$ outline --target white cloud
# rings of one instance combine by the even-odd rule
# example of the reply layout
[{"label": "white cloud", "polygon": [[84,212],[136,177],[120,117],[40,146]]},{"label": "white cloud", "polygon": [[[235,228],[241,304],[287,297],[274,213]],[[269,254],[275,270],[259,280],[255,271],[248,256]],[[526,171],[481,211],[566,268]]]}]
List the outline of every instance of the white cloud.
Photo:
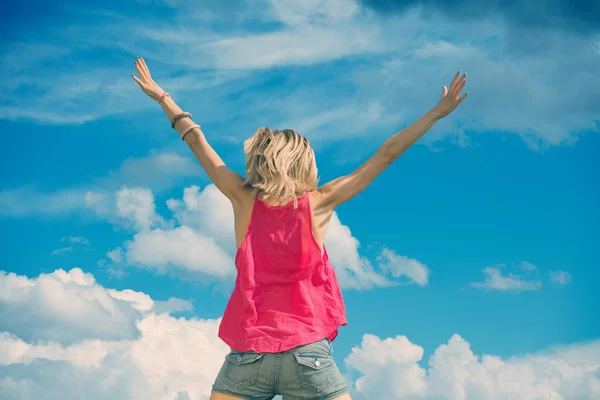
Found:
[{"label": "white cloud", "polygon": [[572,277],[570,273],[566,271],[550,271],[549,273],[551,281],[556,284],[565,285],[571,283],[572,279]]},{"label": "white cloud", "polygon": [[86,246],[89,246],[90,244],[89,240],[83,237],[75,236],[71,236],[67,237],[62,237],[60,241],[63,242],[68,241],[66,242],[75,243],[79,243]]},{"label": "white cloud", "polygon": [[[158,25],[148,30],[143,21],[129,20],[130,24],[138,26],[136,39],[148,45],[159,48],[174,59],[176,54],[186,53],[187,58],[171,61],[202,68],[217,69],[260,69],[281,66],[313,65],[354,55],[380,52],[384,49],[378,23],[365,23],[365,13],[359,13],[360,8],[357,2],[344,0],[326,1],[321,0],[277,1],[255,1],[242,12],[238,9],[234,19],[231,12],[219,14],[208,8],[201,14],[183,5],[177,8],[175,19],[181,19],[182,25],[189,23],[207,25],[216,21],[229,25],[228,34],[205,27],[193,31],[182,27],[174,33],[172,27]],[[257,32],[256,24],[269,24],[270,28]],[[212,9],[218,9],[220,5],[214,5]]]},{"label": "white cloud", "polygon": [[[279,125],[284,126],[290,126],[310,139],[312,147],[317,147],[325,142],[340,141],[364,136],[366,131],[372,131],[374,128],[398,124],[403,119],[405,114],[403,110],[387,109],[378,101],[373,101],[366,104],[359,104],[355,101],[342,99],[335,101],[335,108],[323,110],[316,110],[310,97],[321,96],[317,93],[303,93],[301,89],[288,96],[283,95],[284,103],[281,107],[285,110],[285,116]],[[323,136],[323,131],[329,132]]]},{"label": "white cloud", "polygon": [[[471,286],[478,288],[505,291],[533,291],[538,290],[541,286],[541,282],[537,279],[530,278],[527,272],[525,274],[519,275],[509,272],[504,274],[502,270],[505,266],[503,264],[495,267],[486,267],[483,271],[485,278],[483,282],[472,282]],[[532,266],[531,264],[525,263],[526,267]]]},{"label": "white cloud", "polygon": [[217,188],[214,184],[209,184],[201,192],[199,186],[195,185],[184,188],[182,199],[169,199],[166,204],[180,226],[186,226],[202,232],[205,236],[213,238],[218,245],[230,253],[234,253],[236,249],[234,226],[234,215],[231,203]]},{"label": "white cloud", "polygon": [[324,245],[326,246],[330,260],[335,270],[341,288],[368,289],[378,286],[390,286],[395,284],[384,276],[374,270],[373,266],[368,259],[360,255],[358,249],[361,246],[359,240],[353,236],[349,227],[342,224],[336,212],[334,212],[330,220],[327,232],[324,238]]},{"label": "white cloud", "polygon": [[[134,266],[151,270],[161,274],[175,274],[181,278],[205,280],[211,278],[230,281],[235,275],[234,259],[236,252],[233,209],[230,202],[212,183],[202,190],[196,185],[185,188],[182,199],[168,199],[167,205],[178,225],[154,215],[151,190],[135,191],[144,199],[145,206],[132,207],[136,212],[131,218],[137,225],[138,232],[131,239],[106,254],[111,262],[103,265],[114,276],[122,275],[125,266]],[[349,227],[342,224],[337,213],[333,212],[324,241],[341,288],[368,289],[379,286],[392,286],[401,282],[388,279],[383,273],[422,285],[427,283],[429,269],[418,261],[397,255],[392,250],[384,249],[379,260],[381,272],[376,271],[368,259],[359,254],[360,243],[352,234]],[[148,229],[154,220],[160,220],[166,228]]]},{"label": "white cloud", "polygon": [[125,184],[129,186],[150,187],[155,191],[159,191],[170,188],[182,178],[194,176],[198,177],[204,174],[200,165],[193,155],[186,151],[184,155],[166,150],[160,150],[151,149],[146,156],[134,158],[135,157],[129,157],[122,161],[117,170],[111,171],[105,176],[96,179],[95,186],[106,188],[116,188]]},{"label": "white cloud", "polygon": [[164,226],[166,223],[160,216],[156,214],[154,201],[154,197],[151,190],[147,188],[125,188],[118,191],[116,195],[116,215],[128,223],[132,225],[132,229],[139,231],[146,231],[155,226]]},{"label": "white cloud", "polygon": [[88,192],[85,194],[86,206],[90,209],[94,210],[97,215],[105,219],[116,226],[137,232],[143,232],[148,231],[154,228],[170,228],[172,223],[163,219],[161,216],[156,213],[156,207],[153,193],[149,188],[133,187],[123,186],[113,194],[111,193],[100,193]]},{"label": "white cloud", "polygon": [[124,262],[124,253],[122,249],[123,248],[118,247],[114,249],[107,252],[106,255],[113,263],[117,263],[118,264]]},{"label": "white cloud", "polygon": [[60,241],[63,242],[68,242],[74,244],[73,245],[64,247],[57,249],[53,250],[51,254],[54,255],[60,255],[74,250],[74,245],[79,246],[84,246],[84,248],[89,248],[90,244],[89,240],[83,237],[70,236],[68,237],[62,237]]},{"label": "white cloud", "polygon": [[0,271],[0,330],[8,330],[26,340],[46,340],[64,344],[73,343],[82,337],[112,340],[131,339],[138,334],[135,324],[140,315],[124,302],[118,300],[96,283],[93,276],[76,268],[67,272],[61,269],[49,274],[42,274],[38,277],[30,279],[26,277]]},{"label": "white cloud", "polygon": [[185,157],[175,153],[166,151],[162,152],[151,150],[147,156],[138,158],[129,158],[123,161],[118,169],[109,171],[106,176],[96,178],[93,182],[53,191],[40,191],[35,184],[28,184],[17,188],[0,190],[0,217],[9,217],[20,218],[33,216],[52,217],[62,217],[78,213],[89,213],[90,209],[101,215],[105,216],[114,213],[114,202],[115,192],[125,184],[131,187],[148,186],[156,192],[160,192],[173,186],[185,178],[193,176],[201,176],[201,167],[196,161],[189,157]]},{"label": "white cloud", "polygon": [[404,398],[411,395],[424,393],[426,372],[416,364],[423,357],[423,349],[419,346],[412,344],[407,338],[402,336],[392,339],[381,340],[375,336],[368,334],[363,336],[361,346],[352,348],[352,353],[344,359],[348,367],[355,369],[363,375],[357,379],[354,385],[356,392],[364,398]]},{"label": "white cloud", "polygon": [[[34,278],[2,273],[0,277],[0,312],[5,312],[7,301],[24,304],[18,311],[20,321],[13,316],[1,315],[0,321],[8,321],[0,330],[0,392],[4,398],[87,399],[147,399],[170,400],[176,398],[208,400],[212,384],[229,349],[217,336],[220,320],[206,320],[195,318],[173,318],[168,312],[190,310],[189,301],[171,298],[165,301],[155,301],[147,294],[130,290],[117,290],[101,287],[90,274],[75,269],[68,272],[60,270]],[[464,339],[456,335],[435,350],[428,363],[428,369],[421,367],[423,348],[402,336],[383,340],[367,333],[344,360],[351,373],[348,377],[353,399],[360,400],[379,398],[423,400],[510,399],[570,399],[593,400],[600,395],[600,341],[596,341],[548,349],[542,352],[504,359],[493,355],[475,355]],[[130,315],[136,334],[129,338],[122,330],[122,315]],[[121,334],[108,338],[98,335],[101,323]],[[51,326],[58,340],[52,340],[40,325]],[[44,321],[36,307],[42,304],[61,305],[57,307],[44,306]],[[118,304],[123,312],[115,313],[114,304]],[[79,311],[72,315],[73,307],[74,302]],[[350,375],[359,374],[354,381]],[[71,340],[63,340],[66,333]],[[76,294],[65,297],[65,293]]]},{"label": "white cloud", "polygon": [[466,341],[458,335],[453,335],[447,344],[440,345],[429,359],[427,371],[419,365],[423,355],[423,348],[410,342],[404,335],[383,340],[373,335],[368,334],[363,336],[361,345],[353,348],[351,354],[344,360],[349,369],[357,371],[360,376],[353,384],[352,397],[357,400],[392,398],[434,400],[496,399],[500,400],[553,399],[557,400],[570,399],[592,400],[600,397],[600,341],[549,349],[539,353],[505,359],[491,355],[475,355]]},{"label": "white cloud", "polygon": [[[203,91],[202,98],[216,110],[210,113],[217,122],[234,111],[249,123],[259,118],[274,120],[275,109],[263,109],[264,97],[290,98],[290,108],[305,107],[305,112],[288,119],[299,124],[316,114],[314,124],[331,109],[334,115],[349,110],[359,113],[365,109],[361,104],[378,104],[387,117],[383,119],[353,118],[365,124],[362,134],[371,135],[373,129],[396,131],[400,120],[411,122],[435,104],[443,84],[447,84],[457,69],[468,70],[471,95],[458,112],[437,125],[419,142],[430,145],[448,136],[460,145],[468,144],[473,132],[513,132],[533,149],[574,144],[582,132],[599,130],[594,121],[598,112],[600,84],[593,79],[597,62],[597,38],[558,30],[538,29],[533,36],[546,44],[543,52],[526,40],[513,34],[499,18],[458,21],[442,13],[435,13],[423,7],[414,7],[401,14],[383,16],[364,8],[359,1],[347,0],[262,1],[255,1],[233,14],[227,4],[214,3],[199,10],[187,2],[174,2],[171,20],[162,21],[95,10],[96,22],[72,22],[69,27],[46,25],[42,39],[25,43],[11,43],[1,55],[9,67],[0,76],[0,88],[8,101],[0,105],[0,117],[10,119],[28,117],[47,123],[80,123],[101,117],[154,107],[150,102],[133,101],[142,97],[129,75],[132,67],[124,59],[120,66],[95,64],[81,72],[81,65],[63,65],[54,70],[51,63],[68,54],[81,61],[77,51],[79,40],[99,51],[117,48],[133,59],[140,51],[156,64],[155,76],[162,85],[175,91]],[[268,68],[306,66],[292,71],[293,85],[286,79],[277,88],[259,87],[267,78],[262,72]],[[340,130],[347,131],[352,124],[341,127],[335,124],[319,127],[319,137],[328,140],[340,138]],[[248,95],[225,103],[220,98],[246,87]],[[310,87],[319,93],[308,102],[297,93]],[[160,69],[165,65],[183,72],[172,78]],[[47,66],[47,77],[40,77],[34,65]],[[23,87],[44,95],[22,97]],[[73,8],[73,17],[86,10]],[[63,48],[50,43],[70,43]],[[555,78],[566,75],[573,77],[568,80]],[[359,105],[348,99],[361,99]]]},{"label": "white cloud", "polygon": [[235,269],[232,256],[217,245],[214,239],[192,229],[186,226],[181,226],[168,230],[156,229],[149,231],[137,233],[132,240],[125,243],[126,259],[129,264],[136,265],[164,274],[177,271],[182,277],[196,277],[209,276],[223,279],[235,276]]},{"label": "white cloud", "polygon": [[54,255],[59,255],[67,252],[71,252],[73,249],[73,247],[69,246],[67,247],[65,247],[53,250],[51,254]]},{"label": "white cloud", "polygon": [[171,400],[178,397],[205,400],[209,398],[212,384],[229,349],[217,336],[219,320],[176,319],[165,314],[158,315],[150,314],[137,323],[137,328],[140,332],[140,337],[134,340],[107,341],[97,340],[84,340],[79,343],[65,346],[54,343],[33,345],[7,333],[0,334],[0,346],[2,357],[0,361],[0,390],[6,398],[85,399],[144,399]]},{"label": "white cloud", "polygon": [[391,273],[394,278],[404,277],[409,279],[409,281],[417,284],[423,286],[427,284],[430,271],[428,267],[417,260],[409,258],[405,256],[398,255],[392,250],[384,248],[378,258],[379,264],[382,271]]},{"label": "white cloud", "polygon": [[203,50],[213,57],[215,68],[237,68],[248,69],[295,65],[311,65],[316,63],[327,62],[355,54],[374,51],[378,50],[376,35],[363,29],[360,35],[350,35],[349,31],[341,31],[328,28],[314,27],[309,26],[288,31],[230,38],[220,40],[204,45]]},{"label": "white cloud", "polygon": [[122,291],[104,288],[97,283],[93,276],[77,269],[67,272],[60,270],[34,278],[2,273],[0,277],[0,322],[0,391],[2,398],[89,399],[137,399],[141,398],[171,400],[179,395],[185,398],[208,399],[211,386],[229,348],[216,336],[220,320],[205,320],[194,318],[174,318],[167,314],[172,311],[190,311],[190,301],[174,298],[155,302],[146,294],[127,289]]},{"label": "white cloud", "polygon": [[521,261],[523,262],[519,263],[518,267],[524,271],[530,272],[536,270],[537,268],[536,266],[526,261]]},{"label": "white cloud", "polygon": [[180,312],[189,312],[194,310],[194,307],[191,301],[172,297],[165,301],[156,301],[153,310],[157,314],[170,314]]}]

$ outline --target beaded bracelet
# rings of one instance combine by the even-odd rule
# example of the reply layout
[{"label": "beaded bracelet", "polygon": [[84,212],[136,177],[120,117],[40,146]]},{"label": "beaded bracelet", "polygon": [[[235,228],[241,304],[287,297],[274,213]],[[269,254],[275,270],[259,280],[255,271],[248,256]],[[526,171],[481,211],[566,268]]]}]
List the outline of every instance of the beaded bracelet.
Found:
[{"label": "beaded bracelet", "polygon": [[181,133],[181,139],[184,140],[185,140],[185,137],[192,129],[198,127],[196,128],[201,129],[200,125],[196,124],[194,124],[186,129],[185,131]]},{"label": "beaded bracelet", "polygon": [[169,93],[165,91],[161,96],[159,100],[158,101],[159,105],[163,101],[165,97],[170,97],[170,94]]},{"label": "beaded bracelet", "polygon": [[186,118],[192,118],[192,114],[187,112],[183,112],[183,113],[176,115],[173,119],[171,123],[172,128],[175,129],[175,124],[179,119]]}]

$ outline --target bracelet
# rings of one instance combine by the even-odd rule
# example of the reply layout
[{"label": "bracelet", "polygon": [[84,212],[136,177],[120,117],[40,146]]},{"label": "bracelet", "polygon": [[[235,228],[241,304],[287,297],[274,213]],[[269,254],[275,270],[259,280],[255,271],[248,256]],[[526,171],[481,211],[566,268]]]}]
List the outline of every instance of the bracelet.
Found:
[{"label": "bracelet", "polygon": [[181,133],[181,139],[184,140],[185,140],[185,137],[192,129],[197,127],[197,128],[201,129],[200,125],[196,124],[194,124],[186,129],[185,131]]},{"label": "bracelet", "polygon": [[170,94],[169,93],[165,91],[161,96],[159,100],[158,101],[159,105],[163,101],[165,97],[170,97]]},{"label": "bracelet", "polygon": [[187,112],[183,112],[183,113],[176,115],[173,119],[171,123],[172,128],[175,129],[175,124],[179,119],[186,118],[192,118],[192,114]]}]

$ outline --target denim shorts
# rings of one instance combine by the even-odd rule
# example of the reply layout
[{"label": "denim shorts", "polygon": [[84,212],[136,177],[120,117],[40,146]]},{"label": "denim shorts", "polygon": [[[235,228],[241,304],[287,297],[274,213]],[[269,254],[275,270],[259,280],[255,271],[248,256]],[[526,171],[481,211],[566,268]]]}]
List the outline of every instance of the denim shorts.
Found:
[{"label": "denim shorts", "polygon": [[315,400],[330,400],[349,392],[348,387],[332,356],[333,348],[328,338],[309,344],[300,346],[284,352],[272,353],[241,352],[233,350],[226,356],[224,362],[212,387],[212,391],[229,395],[248,400],[272,400],[277,394],[282,395],[284,400],[310,399]]}]

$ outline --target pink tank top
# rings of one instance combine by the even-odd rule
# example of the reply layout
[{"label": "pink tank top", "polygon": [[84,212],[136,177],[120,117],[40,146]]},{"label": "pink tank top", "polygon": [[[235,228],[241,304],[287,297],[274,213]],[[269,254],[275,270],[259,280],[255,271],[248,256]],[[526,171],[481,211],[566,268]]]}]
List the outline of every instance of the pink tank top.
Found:
[{"label": "pink tank top", "polygon": [[234,350],[272,353],[285,351],[295,347],[328,338],[331,342],[337,337],[337,327],[347,325],[345,307],[338,282],[324,246],[322,251],[313,234],[309,193],[297,198],[298,205],[295,209],[293,201],[283,206],[271,206],[259,199],[255,200],[247,234],[237,252],[235,260],[237,275],[235,286],[219,327],[219,337]]}]

